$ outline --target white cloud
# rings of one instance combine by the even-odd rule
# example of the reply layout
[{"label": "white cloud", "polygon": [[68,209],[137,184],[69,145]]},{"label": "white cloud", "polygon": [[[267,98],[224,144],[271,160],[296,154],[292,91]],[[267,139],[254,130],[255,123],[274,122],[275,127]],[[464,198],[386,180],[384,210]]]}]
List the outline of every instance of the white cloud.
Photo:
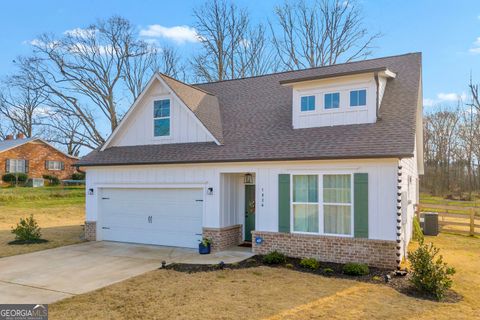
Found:
[{"label": "white cloud", "polygon": [[140,30],[140,36],[154,38],[166,38],[170,40],[174,41],[180,44],[187,42],[198,42],[200,38],[195,29],[195,28],[183,25],[184,26],[179,26],[167,27],[156,24],[154,25],[150,25],[145,29]]},{"label": "white cloud", "polygon": [[462,98],[462,95],[460,95],[456,93],[439,93],[437,96],[437,98],[441,101],[457,101]]},{"label": "white cloud", "polygon": [[93,35],[95,32],[95,30],[94,29],[90,29],[74,28],[75,29],[67,30],[63,33],[68,36],[84,38],[86,38]]},{"label": "white cloud", "polygon": [[438,104],[445,103],[455,103],[459,101],[460,100],[465,101],[468,95],[464,92],[460,93],[438,93],[435,99],[429,98],[425,98],[423,99],[423,103],[424,107],[431,107]]},{"label": "white cloud", "polygon": [[474,40],[473,45],[469,50],[469,52],[473,54],[480,54],[480,37],[477,37],[475,41]]}]

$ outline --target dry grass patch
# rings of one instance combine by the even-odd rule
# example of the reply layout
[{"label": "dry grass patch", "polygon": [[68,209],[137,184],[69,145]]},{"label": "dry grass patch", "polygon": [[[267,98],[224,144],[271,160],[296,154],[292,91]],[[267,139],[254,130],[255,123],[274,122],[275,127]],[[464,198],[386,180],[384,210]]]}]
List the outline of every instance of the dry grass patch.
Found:
[{"label": "dry grass patch", "polygon": [[[0,257],[15,255],[67,245],[82,242],[85,211],[83,189],[75,188],[0,188]],[[31,213],[37,221],[41,229],[42,229],[42,238],[50,241],[46,243],[23,245],[8,245],[8,242],[14,240],[14,236],[11,232],[11,228],[17,224],[20,219],[30,216]]]},{"label": "dry grass patch", "polygon": [[3,257],[21,254],[63,246],[78,243],[83,241],[83,227],[79,225],[74,226],[42,228],[42,239],[47,239],[49,242],[43,243],[16,245],[9,245],[8,242],[12,241],[14,237],[9,230],[0,230],[0,258]]},{"label": "dry grass patch", "polygon": [[446,260],[458,270],[454,278],[454,289],[465,297],[461,302],[453,304],[421,300],[406,296],[387,286],[364,283],[351,280],[328,278],[281,268],[260,267],[251,269],[227,270],[189,274],[166,270],[158,270],[90,293],[77,296],[51,305],[49,310],[51,319],[157,319],[165,318],[182,319],[363,319],[470,319],[477,318],[480,311],[480,301],[477,296],[480,285],[480,240],[475,238],[443,234],[436,238],[426,238],[432,240],[441,248]]}]

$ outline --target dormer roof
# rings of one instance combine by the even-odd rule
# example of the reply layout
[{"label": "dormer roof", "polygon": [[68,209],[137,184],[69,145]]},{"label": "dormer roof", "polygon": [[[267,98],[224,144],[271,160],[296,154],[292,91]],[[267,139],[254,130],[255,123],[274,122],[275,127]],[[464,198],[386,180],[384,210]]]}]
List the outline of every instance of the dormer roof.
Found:
[{"label": "dormer roof", "polygon": [[158,74],[170,88],[195,115],[217,140],[221,145],[223,142],[223,138],[222,125],[219,104],[216,96],[206,91],[194,86],[189,85],[163,74]]},{"label": "dormer roof", "polygon": [[387,78],[395,78],[396,74],[384,66],[384,67],[373,68],[369,69],[333,72],[329,74],[315,75],[313,76],[301,77],[294,79],[290,79],[278,81],[282,85],[291,85],[304,82],[311,81],[326,79],[341,77],[348,76],[363,74],[374,73],[378,74]]}]

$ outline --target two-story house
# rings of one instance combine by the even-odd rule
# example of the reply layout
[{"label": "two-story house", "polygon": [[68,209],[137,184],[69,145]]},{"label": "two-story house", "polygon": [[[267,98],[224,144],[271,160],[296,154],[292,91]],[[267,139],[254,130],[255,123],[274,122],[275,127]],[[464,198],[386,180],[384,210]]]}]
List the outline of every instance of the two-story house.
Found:
[{"label": "two-story house", "polygon": [[87,171],[86,234],[90,240],[107,240],[195,248],[202,236],[213,239],[213,249],[220,250],[245,242],[251,242],[253,252],[263,254],[275,250],[297,257],[315,257],[321,260],[343,263],[353,261],[388,268],[396,267],[402,259],[411,236],[413,208],[418,201],[418,176],[423,173],[421,53],[403,55],[240,79],[189,85],[162,74],[155,75],[102,148],[89,154],[77,164]]}]

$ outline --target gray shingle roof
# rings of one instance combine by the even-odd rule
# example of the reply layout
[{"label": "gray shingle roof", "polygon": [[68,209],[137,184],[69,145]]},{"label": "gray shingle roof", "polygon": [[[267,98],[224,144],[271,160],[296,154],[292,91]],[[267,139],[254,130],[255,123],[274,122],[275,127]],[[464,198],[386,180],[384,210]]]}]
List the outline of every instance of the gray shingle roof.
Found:
[{"label": "gray shingle roof", "polygon": [[[199,84],[195,86],[212,94],[218,98],[223,138],[223,146],[213,143],[195,143],[115,147],[108,148],[103,151],[94,151],[81,159],[78,166],[107,165],[183,163],[289,160],[398,157],[413,157],[416,125],[416,113],[421,85],[421,53],[413,53],[402,55],[309,69],[227,81]],[[380,119],[376,123],[300,129],[292,129],[292,89],[279,83],[300,78],[318,77],[336,73],[355,73],[361,70],[371,70],[379,68],[387,68],[396,73],[396,79],[390,79],[386,88],[379,113]]]},{"label": "gray shingle roof", "polygon": [[36,138],[25,138],[23,139],[18,139],[6,140],[0,141],[0,152],[2,152],[16,147],[24,144],[28,142],[36,140]]}]

